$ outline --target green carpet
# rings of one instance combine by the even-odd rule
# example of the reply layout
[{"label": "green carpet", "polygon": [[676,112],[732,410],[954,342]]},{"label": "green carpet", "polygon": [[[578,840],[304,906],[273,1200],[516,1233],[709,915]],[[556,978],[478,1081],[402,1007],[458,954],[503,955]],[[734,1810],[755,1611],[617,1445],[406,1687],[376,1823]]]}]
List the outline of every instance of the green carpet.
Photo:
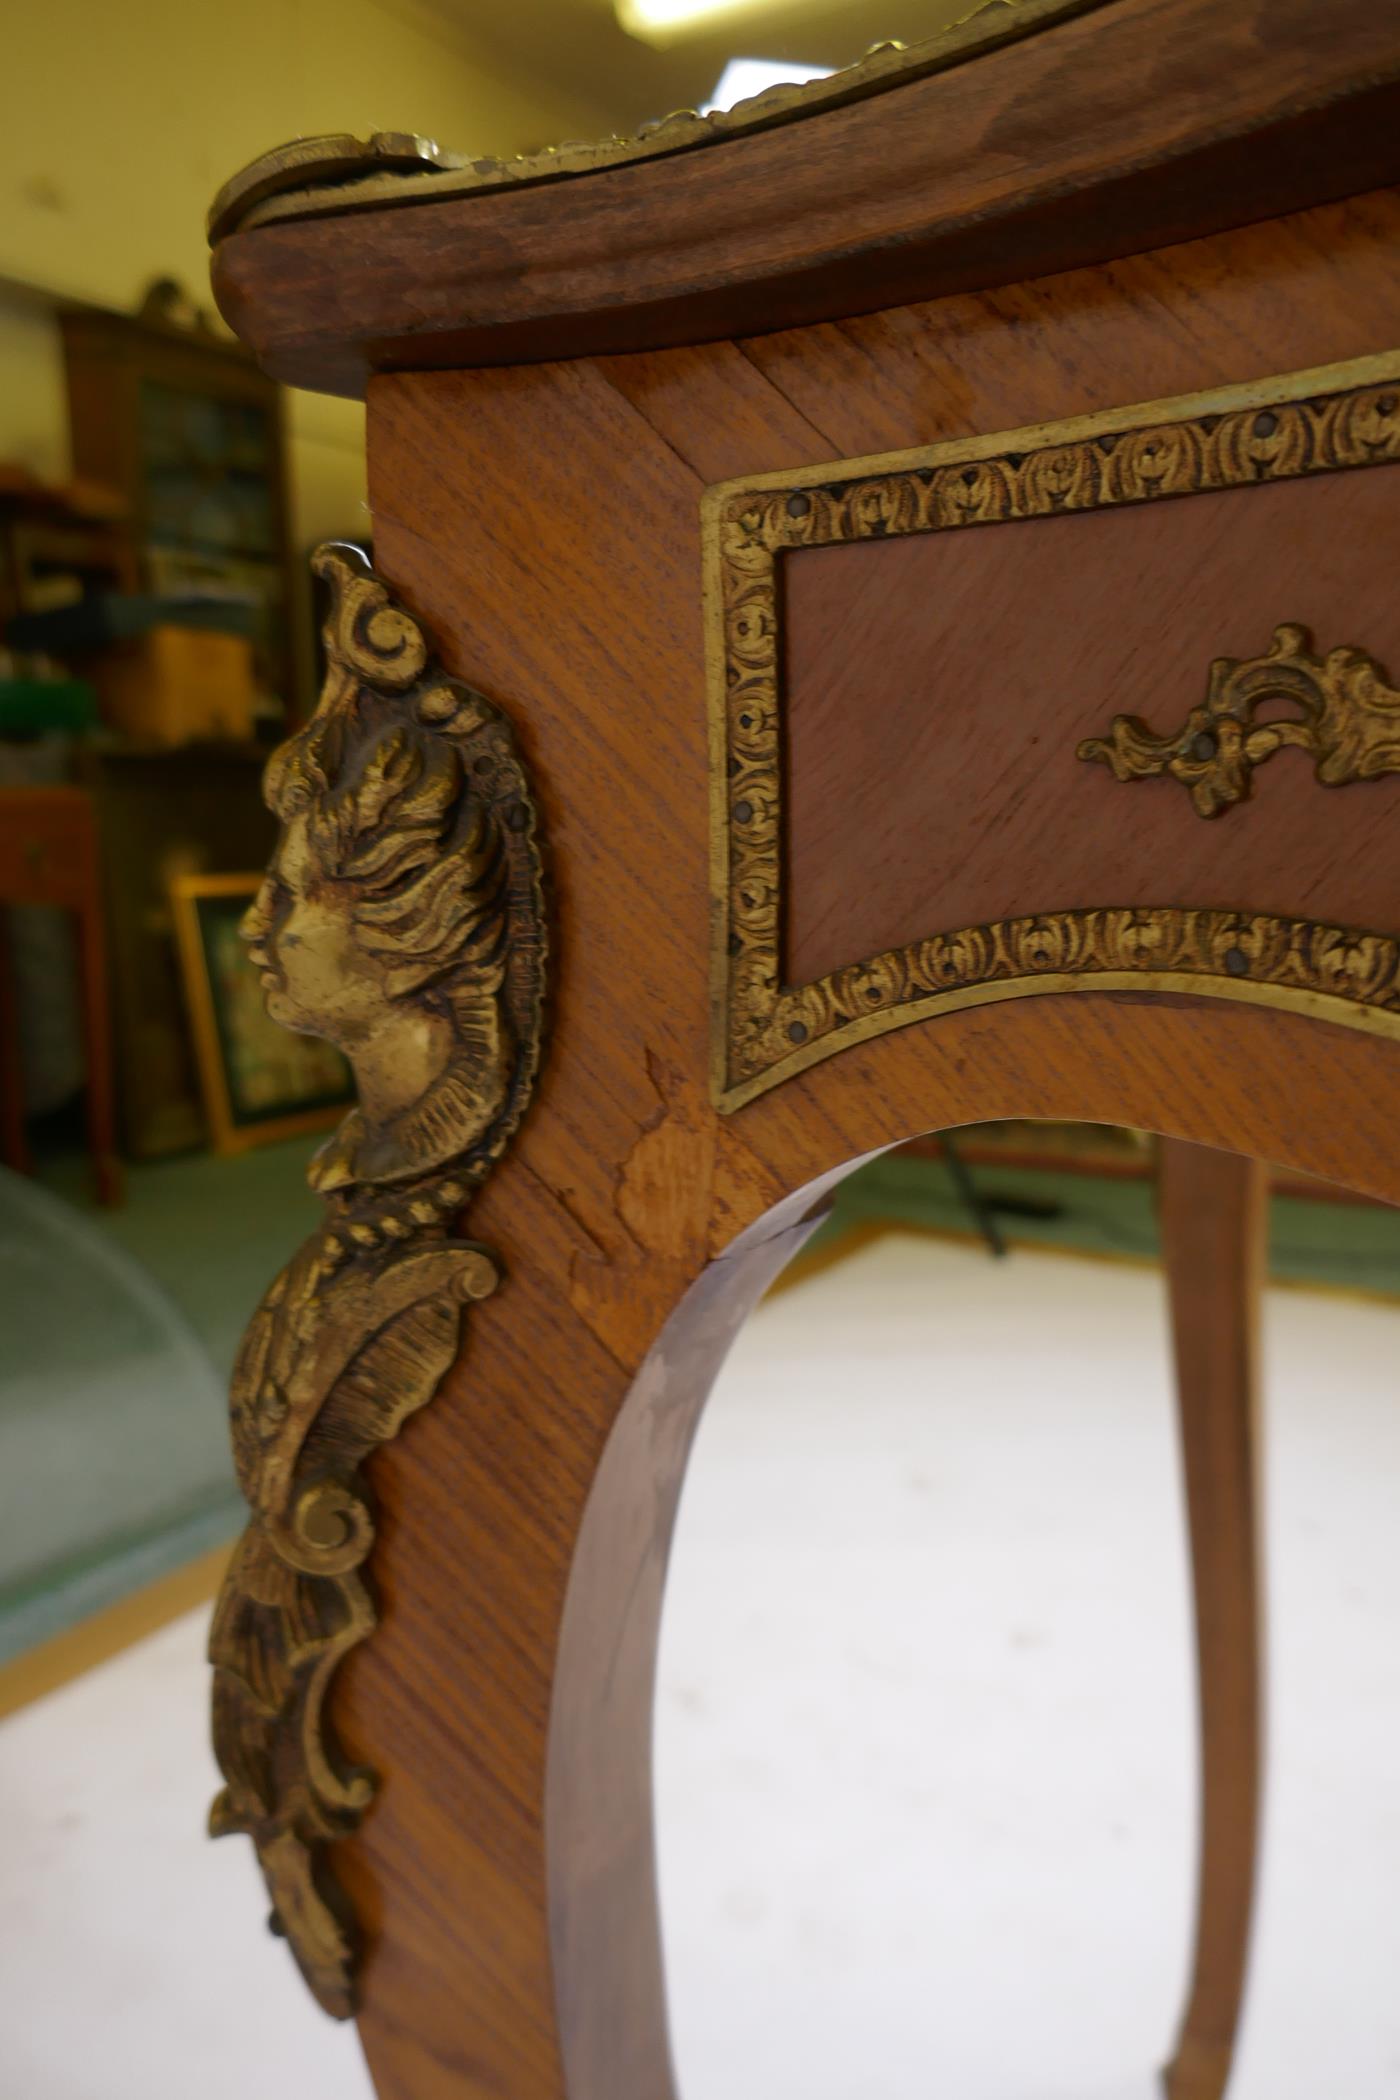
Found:
[{"label": "green carpet", "polygon": [[242,1512],[228,1455],[225,1386],[242,1327],[263,1289],[315,1220],[318,1207],[303,1178],[314,1141],[301,1140],[226,1160],[204,1155],[128,1168],[126,1205],[102,1212],[91,1199],[84,1160],[64,1157],[43,1167],[38,1184],[0,1171],[0,1258],[6,1279],[6,1314],[0,1326],[0,1479],[4,1484],[4,1521],[0,1525],[0,1661],[52,1636],[233,1536]]},{"label": "green carpet", "polygon": [[[1151,1182],[1110,1179],[1065,1172],[996,1165],[971,1168],[972,1181],[1005,1238],[1014,1245],[1040,1245],[1085,1254],[1155,1260],[1159,1250],[1154,1194]],[[1333,1287],[1400,1296],[1400,1209],[1289,1197],[1274,1197],[1270,1209],[1269,1273],[1274,1282]],[[965,1233],[977,1227],[945,1163],[894,1153],[871,1162],[839,1187],[831,1217],[809,1244],[810,1251],[829,1247],[851,1224],[877,1222]]]},{"label": "green carpet", "polygon": [[126,1202],[119,1208],[100,1210],[91,1195],[85,1159],[71,1155],[40,1167],[42,1183],[80,1211],[166,1291],[208,1349],[220,1379],[226,1380],[247,1318],[276,1271],[319,1221],[322,1207],[305,1182],[307,1165],[323,1138],[313,1135],[261,1147],[229,1159],[203,1153],[126,1168]]}]

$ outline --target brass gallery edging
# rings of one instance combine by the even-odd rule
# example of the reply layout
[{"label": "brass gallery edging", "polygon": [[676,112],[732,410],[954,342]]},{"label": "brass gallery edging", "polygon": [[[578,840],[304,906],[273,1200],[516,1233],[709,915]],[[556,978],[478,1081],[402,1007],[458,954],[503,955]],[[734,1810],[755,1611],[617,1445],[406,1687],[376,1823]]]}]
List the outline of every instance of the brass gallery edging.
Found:
[{"label": "brass gallery edging", "polygon": [[778,84],[723,111],[678,110],[641,128],[634,136],[564,143],[512,158],[451,151],[418,134],[382,132],[363,139],[341,134],[297,139],[268,151],[230,177],[213,200],[206,219],[209,243],[268,223],[526,188],[700,150],[815,115],[947,70],[1109,4],[1112,0],[974,0],[966,13],[910,47],[896,41],[877,42],[858,62],[803,85]]},{"label": "brass gallery edging", "polygon": [[936,1013],[1047,991],[1128,989],[1191,992],[1269,1004],[1400,1036],[1400,947],[1385,935],[1257,914],[1160,908],[1063,911],[937,934],[796,986],[782,982],[782,720],[779,558],[789,551],[1149,502],[1400,461],[1400,352],[1044,425],[717,484],[703,498],[712,850],[712,1095],[726,1112],[844,1047]]},{"label": "brass gallery edging", "polygon": [[324,1701],[343,1656],[372,1633],[378,1617],[364,1571],[376,1532],[363,1463],[432,1397],[457,1353],[463,1317],[501,1278],[494,1252],[459,1235],[460,1213],[514,1134],[531,1096],[540,1057],[547,941],[534,805],[508,722],[489,700],[437,670],[423,632],[352,549],[321,548],[312,565],[331,587],[324,684],[315,714],[269,761],[264,794],[282,826],[277,853],[243,927],[274,1018],[337,1043],[354,1068],[359,1103],[315,1157],[309,1179],[326,1204],[323,1223],[266,1291],[242,1341],[232,1376],[230,1422],[237,1475],[251,1512],[224,1579],[211,1630],[214,1747],[226,1783],[211,1809],[211,1831],[251,1836],[267,1883],[275,1928],[285,1936],[319,2004],[338,2018],[353,2013],[358,1938],[349,1906],[329,1867],[326,1847],[354,1831],[375,1792],[373,1774],[346,1766],[327,1724]]}]

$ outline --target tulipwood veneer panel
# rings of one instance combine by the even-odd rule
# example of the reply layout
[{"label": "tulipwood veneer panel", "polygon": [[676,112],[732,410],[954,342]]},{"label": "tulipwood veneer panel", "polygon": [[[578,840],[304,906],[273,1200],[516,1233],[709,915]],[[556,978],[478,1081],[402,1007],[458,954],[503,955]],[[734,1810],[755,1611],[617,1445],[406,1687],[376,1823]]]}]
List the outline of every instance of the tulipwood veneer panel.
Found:
[{"label": "tulipwood veneer panel", "polygon": [[[1172,779],[1124,785],[1075,756],[1079,739],[1104,733],[1115,713],[1142,714],[1157,731],[1176,730],[1204,697],[1212,659],[1263,655],[1281,622],[1308,625],[1321,652],[1352,643],[1400,673],[1400,603],[1386,581],[1400,563],[1400,465],[1188,497],[1133,510],[1091,512],[798,552],[783,558],[787,780],[786,977],[798,983],[926,935],[1046,910],[1159,905],[1265,912],[1384,932],[1400,931],[1400,776],[1322,789],[1305,754],[1290,751],[1258,775],[1250,800],[1206,822]],[[859,840],[860,880],[844,843]]]}]

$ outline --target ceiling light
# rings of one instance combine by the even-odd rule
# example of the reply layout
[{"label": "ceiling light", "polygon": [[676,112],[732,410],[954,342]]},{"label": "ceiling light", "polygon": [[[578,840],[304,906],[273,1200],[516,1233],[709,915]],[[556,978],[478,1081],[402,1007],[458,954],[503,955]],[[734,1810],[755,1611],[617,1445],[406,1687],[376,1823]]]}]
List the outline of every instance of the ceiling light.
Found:
[{"label": "ceiling light", "polygon": [[777,85],[798,84],[829,77],[829,68],[752,58],[733,58],[727,64],[709,99],[701,107],[702,114],[726,111],[738,103],[758,95]]},{"label": "ceiling light", "polygon": [[659,48],[696,33],[721,27],[728,21],[754,11],[760,4],[766,16],[808,5],[810,0],[613,0],[617,19],[626,32]]}]

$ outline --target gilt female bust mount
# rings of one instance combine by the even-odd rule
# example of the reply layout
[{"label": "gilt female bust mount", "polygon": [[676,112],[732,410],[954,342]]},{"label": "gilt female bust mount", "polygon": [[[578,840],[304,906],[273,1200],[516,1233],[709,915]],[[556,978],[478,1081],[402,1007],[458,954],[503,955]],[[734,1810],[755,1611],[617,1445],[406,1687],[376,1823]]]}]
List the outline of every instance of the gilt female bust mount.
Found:
[{"label": "gilt female bust mount", "polygon": [[481,790],[493,767],[492,738],[504,749],[501,723],[483,697],[452,681],[424,676],[429,655],[421,632],[367,569],[357,573],[346,553],[327,547],[315,559],[334,591],[325,689],[312,721],[276,753],[267,770],[266,799],[284,827],[280,845],[243,927],[274,1020],[337,1044],[354,1069],[359,1103],[318,1158],[310,1179],[320,1193],[410,1180],[470,1155],[510,1107],[512,1069],[520,1032],[504,990],[509,961],[509,836],[524,829],[528,808],[520,799],[494,810]]},{"label": "gilt female bust mount", "polygon": [[240,1348],[231,1391],[237,1475],[254,1514],[227,1573],[212,1629],[215,1746],[227,1783],[213,1810],[213,1829],[252,1835],[273,1896],[274,1916],[322,2005],[343,2017],[353,2008],[354,1925],[321,1856],[323,1845],[353,1828],[373,1794],[370,1774],[342,1770],[322,1724],[324,1693],[343,1653],[373,1630],[375,1610],[359,1570],[374,1540],[373,1516],[359,1467],[432,1394],[458,1347],[462,1306],[494,1289],[499,1268],[487,1249],[451,1236],[452,1220],[519,1123],[539,1059],[544,955],[543,915],[533,809],[508,726],[485,697],[433,670],[421,631],[352,549],[322,548],[314,564],[332,592],[325,684],[313,718],[269,762],[265,795],[283,825],[278,851],[242,928],[275,1019],[338,1044],[354,1070],[360,1102],[312,1163],[310,1182],[327,1200],[327,1220],[267,1291]]}]

